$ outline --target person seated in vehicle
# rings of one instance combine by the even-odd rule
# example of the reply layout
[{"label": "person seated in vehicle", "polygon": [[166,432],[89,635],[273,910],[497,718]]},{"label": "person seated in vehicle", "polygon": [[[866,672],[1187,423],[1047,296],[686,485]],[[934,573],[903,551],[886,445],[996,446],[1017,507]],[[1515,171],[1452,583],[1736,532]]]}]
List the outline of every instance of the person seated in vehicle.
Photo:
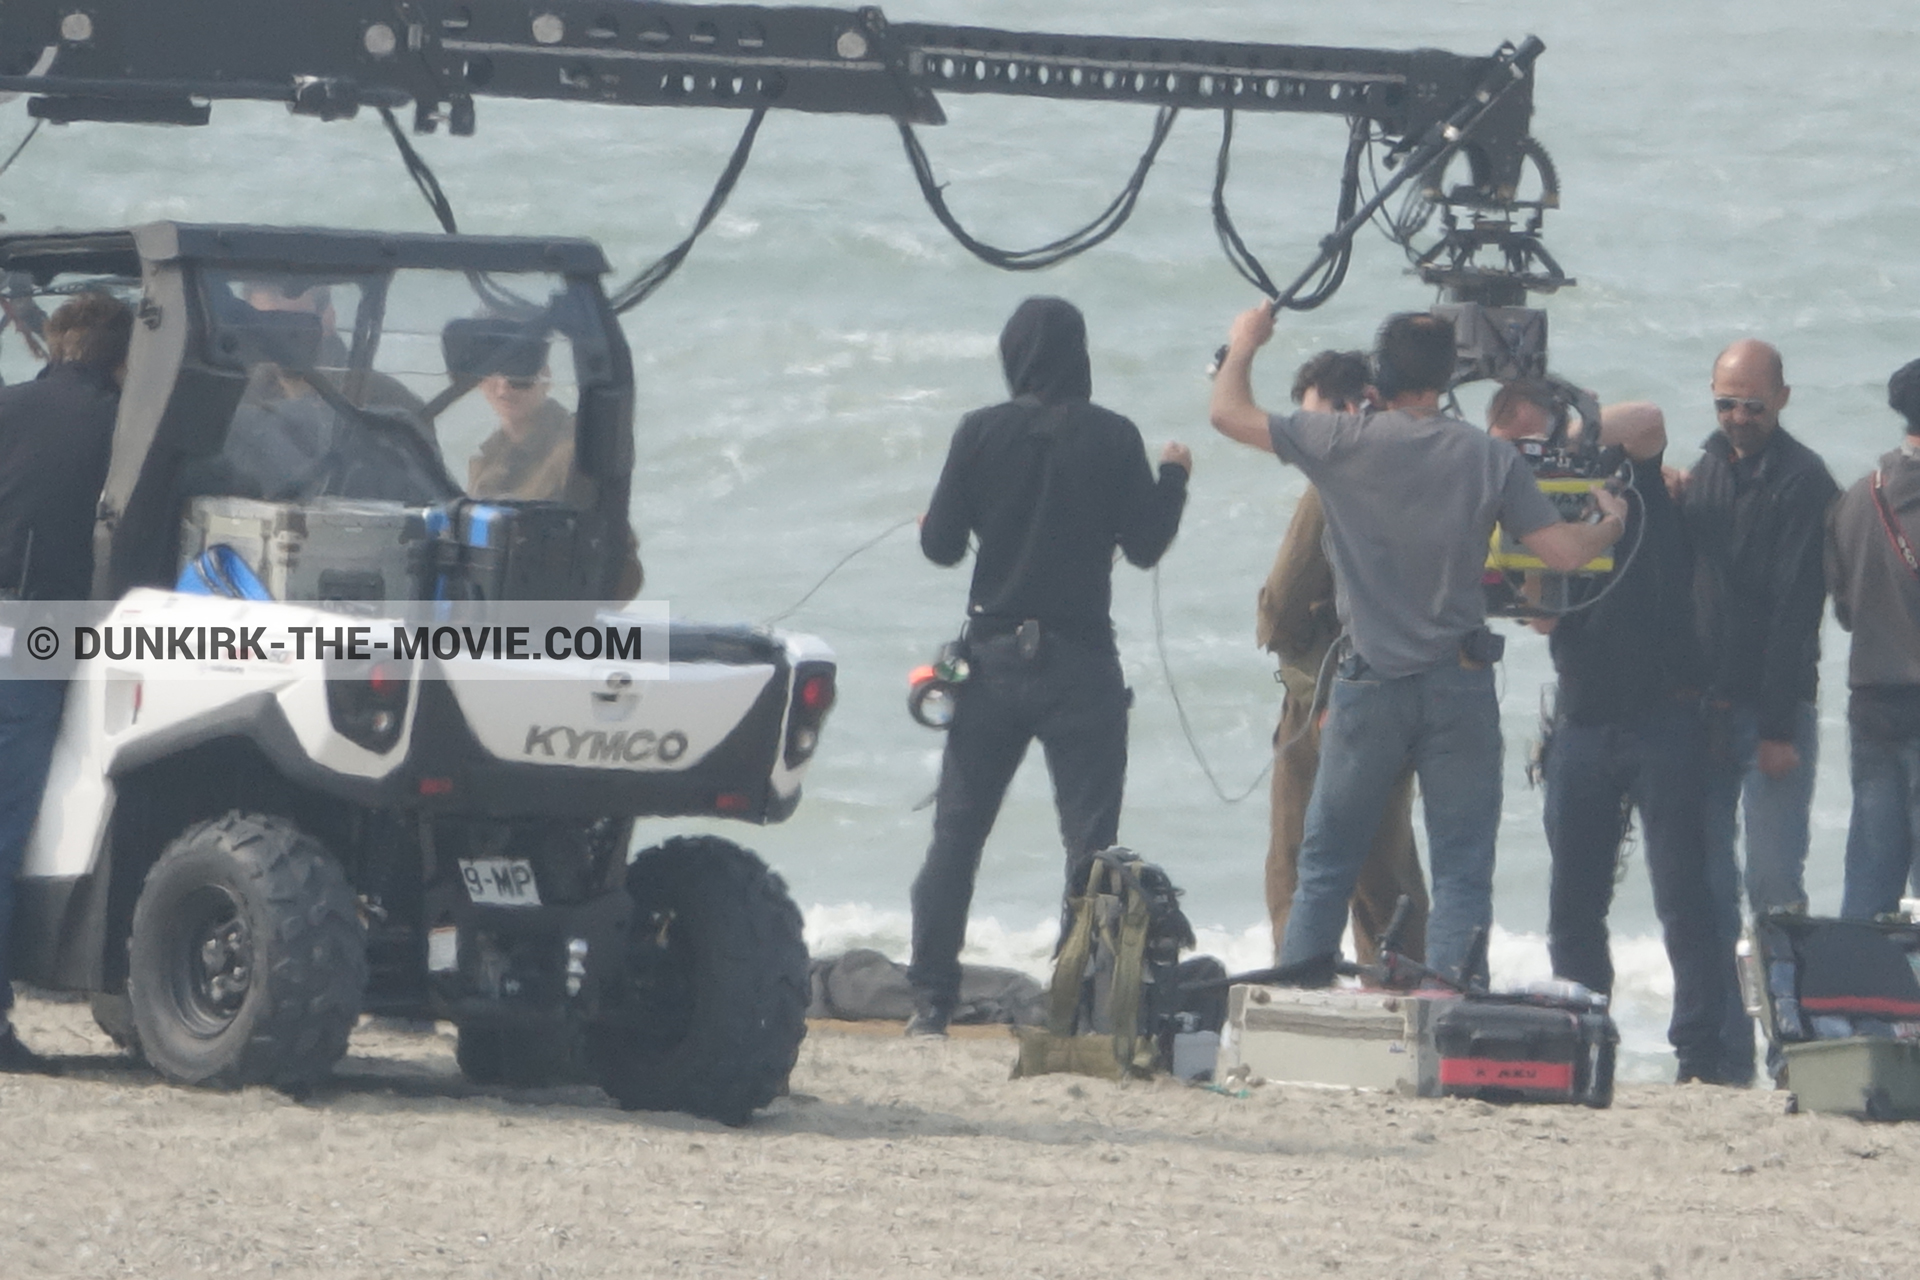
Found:
[{"label": "person seated in vehicle", "polygon": [[426,423],[424,403],[396,379],[374,370],[349,371],[347,347],[337,332],[331,289],[323,284],[295,290],[297,282],[257,281],[244,286],[244,304],[256,314],[301,313],[317,316],[321,332],[312,377],[267,359],[255,363],[219,454],[187,469],[186,492],[292,502],[325,495],[427,504],[458,491],[445,472],[431,428]]},{"label": "person seated in vehicle", "polygon": [[[306,313],[315,315],[320,321],[321,337],[315,368],[337,377],[350,400],[363,407],[396,409],[423,425],[424,402],[396,378],[374,369],[361,371],[358,388],[346,382],[350,358],[347,344],[339,335],[332,288],[324,283],[301,287],[298,280],[253,280],[245,286],[244,301],[256,312]],[[306,380],[269,362],[255,366],[244,401],[272,399],[275,389],[286,398],[314,397],[313,387]],[[422,425],[422,434],[431,439],[431,431]]]},{"label": "person seated in vehicle", "polygon": [[480,390],[498,418],[500,424],[468,462],[468,495],[487,499],[564,501],[581,506],[588,504],[591,481],[574,471],[575,417],[551,396],[552,371],[543,364],[537,374],[525,377],[496,372],[481,379]]},{"label": "person seated in vehicle", "polygon": [[[473,498],[514,501],[560,501],[583,510],[594,505],[594,481],[575,469],[575,417],[551,395],[552,373],[543,356],[537,373],[497,372],[481,378],[480,389],[499,419],[499,427],[483,442],[468,464],[468,494]],[[623,600],[637,595],[644,584],[644,571],[638,557],[636,534],[628,526],[624,568],[615,593]]]}]

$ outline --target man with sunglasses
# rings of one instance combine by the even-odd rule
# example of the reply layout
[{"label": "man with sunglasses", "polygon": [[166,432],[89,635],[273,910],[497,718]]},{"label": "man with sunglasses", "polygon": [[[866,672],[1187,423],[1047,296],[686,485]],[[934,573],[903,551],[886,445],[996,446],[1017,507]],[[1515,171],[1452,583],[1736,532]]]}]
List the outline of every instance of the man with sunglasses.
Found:
[{"label": "man with sunglasses", "polygon": [[551,372],[543,366],[536,374],[492,374],[481,380],[481,391],[499,419],[499,428],[485,440],[469,463],[468,493],[479,498],[522,500],[571,500],[583,506],[585,495],[569,491],[585,480],[574,472],[574,417],[551,396]]},{"label": "man with sunglasses", "polygon": [[[595,503],[594,481],[574,468],[576,417],[551,395],[552,375],[541,352],[537,371],[529,364],[509,371],[491,374],[481,380],[480,389],[499,419],[499,428],[483,442],[468,465],[468,494],[474,498],[515,501],[560,501],[584,510]],[[638,556],[637,538],[630,526],[625,530],[626,546],[622,572],[615,589],[616,598],[625,600],[638,594],[644,586],[644,571]]]},{"label": "man with sunglasses", "polygon": [[[1817,643],[1826,597],[1823,557],[1825,520],[1838,488],[1820,457],[1781,428],[1780,415],[1790,396],[1779,351],[1765,342],[1745,338],[1725,348],[1714,365],[1711,387],[1719,425],[1685,484],[1683,509],[1694,550],[1694,618],[1708,662],[1708,759],[1706,831],[1709,875],[1722,928],[1729,940],[1739,933],[1741,870],[1735,851],[1740,811],[1744,809],[1746,897],[1753,913],[1807,903],[1803,880],[1817,752]],[[1734,1082],[1753,1076],[1753,1028],[1736,994],[1729,997],[1718,1077]]]}]

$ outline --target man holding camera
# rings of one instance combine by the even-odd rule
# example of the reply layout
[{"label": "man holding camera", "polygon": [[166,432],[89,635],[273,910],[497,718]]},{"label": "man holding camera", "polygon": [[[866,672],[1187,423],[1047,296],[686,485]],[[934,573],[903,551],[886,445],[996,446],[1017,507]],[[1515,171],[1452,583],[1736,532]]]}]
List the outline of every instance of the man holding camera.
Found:
[{"label": "man holding camera", "polygon": [[1383,325],[1376,344],[1374,382],[1380,409],[1354,414],[1269,415],[1253,398],[1250,366],[1275,327],[1270,304],[1237,316],[1212,394],[1211,421],[1223,434],[1302,468],[1322,496],[1346,647],[1332,691],[1300,857],[1299,881],[1280,957],[1282,966],[1324,961],[1337,955],[1353,888],[1395,779],[1411,760],[1421,783],[1433,884],[1427,962],[1439,972],[1466,977],[1473,937],[1490,924],[1494,848],[1501,807],[1501,741],[1494,673],[1501,643],[1486,627],[1482,578],[1493,526],[1499,522],[1550,568],[1564,573],[1588,562],[1618,540],[1625,525],[1625,503],[1608,493],[1595,497],[1603,518],[1597,523],[1563,522],[1516,450],[1440,410],[1438,401],[1453,377],[1456,355],[1452,324],[1428,313],[1396,314]]},{"label": "man holding camera", "polygon": [[[1667,438],[1662,410],[1648,402],[1609,405],[1598,411],[1599,445],[1624,452],[1630,503],[1628,522],[1611,573],[1575,585],[1575,603],[1561,616],[1535,620],[1536,629],[1548,632],[1559,686],[1545,761],[1545,826],[1551,857],[1549,948],[1555,974],[1610,995],[1614,976],[1606,924],[1629,807],[1639,814],[1653,896],[1675,985],[1668,1037],[1676,1052],[1680,1082],[1739,1083],[1741,1065],[1722,1061],[1721,1030],[1726,1001],[1738,998],[1732,943],[1720,930],[1708,880],[1702,816],[1705,783],[1704,660],[1693,632],[1691,551],[1679,509],[1665,490],[1661,465]],[[1570,406],[1562,388],[1545,382],[1521,381],[1505,384],[1487,408],[1490,435],[1511,441],[1552,438]]]}]

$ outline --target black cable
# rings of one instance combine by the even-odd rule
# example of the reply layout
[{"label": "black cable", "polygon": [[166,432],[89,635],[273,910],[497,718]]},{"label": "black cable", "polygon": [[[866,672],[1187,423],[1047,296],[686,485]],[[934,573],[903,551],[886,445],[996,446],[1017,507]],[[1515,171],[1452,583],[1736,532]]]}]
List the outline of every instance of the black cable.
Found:
[{"label": "black cable", "polygon": [[1229,174],[1233,127],[1233,112],[1230,107],[1222,111],[1222,134],[1216,162],[1216,171],[1212,197],[1212,215],[1217,236],[1230,263],[1240,276],[1269,298],[1276,297],[1280,291],[1256,257],[1247,249],[1234,224],[1226,205],[1225,190]]},{"label": "black cable", "polygon": [[[450,200],[429,165],[412,145],[390,108],[383,105],[376,108],[401,157],[405,168],[444,231],[451,236],[459,234],[457,222]],[[485,273],[470,271],[466,273],[469,282],[483,301],[500,314],[525,317],[540,312],[539,306],[496,283]]]},{"label": "black cable", "polygon": [[748,160],[758,131],[766,115],[766,107],[754,109],[734,151],[689,234],[677,245],[611,294],[610,303],[615,313],[624,313],[640,305],[673,275],[682,264],[699,236],[706,230],[730,196]]},{"label": "black cable", "polygon": [[894,533],[919,519],[918,515],[908,517],[888,527],[879,534],[848,553],[837,562],[804,594],[786,609],[763,620],[762,625],[769,626],[783,620],[799,610],[806,602],[846,565],[860,555],[876,546]]},{"label": "black cable", "polygon": [[1117,232],[1130,217],[1146,178],[1178,114],[1178,109],[1163,107],[1157,113],[1151,138],[1126,185],[1101,213],[1084,226],[1043,245],[1024,250],[1008,250],[979,241],[963,229],[947,205],[929,159],[911,124],[901,120],[898,125],[903,143],[923,195],[936,218],[965,249],[989,265],[1008,271],[1031,271],[1050,267],[1100,244]]},{"label": "black cable", "polygon": [[1252,795],[1266,779],[1274,766],[1273,758],[1269,758],[1264,768],[1241,793],[1229,796],[1221,785],[1200,747],[1193,731],[1173,676],[1166,649],[1159,569],[1157,564],[1152,573],[1152,601],[1156,647],[1163,674],[1181,727],[1194,757],[1219,799],[1226,804],[1240,803]]},{"label": "black cable", "polygon": [[431,169],[414,148],[389,107],[382,105],[377,108],[384,124],[399,151],[409,176],[418,188],[445,232],[451,235],[459,233],[451,203]]},{"label": "black cable", "polygon": [[[1212,196],[1212,214],[1217,236],[1228,259],[1238,274],[1268,297],[1278,301],[1281,291],[1240,236],[1226,204],[1225,192],[1229,176],[1233,129],[1233,109],[1227,108],[1222,111],[1222,132]],[[1352,120],[1336,209],[1335,228],[1344,224],[1358,207],[1360,159],[1369,142],[1367,121],[1357,117]],[[1352,243],[1350,238],[1329,262],[1312,289],[1282,302],[1290,310],[1304,311],[1316,308],[1331,298],[1343,284],[1351,260]]]},{"label": "black cable", "polygon": [[45,119],[36,118],[28,131],[19,143],[0,165],[0,175],[4,175],[19,157],[36,135]]}]

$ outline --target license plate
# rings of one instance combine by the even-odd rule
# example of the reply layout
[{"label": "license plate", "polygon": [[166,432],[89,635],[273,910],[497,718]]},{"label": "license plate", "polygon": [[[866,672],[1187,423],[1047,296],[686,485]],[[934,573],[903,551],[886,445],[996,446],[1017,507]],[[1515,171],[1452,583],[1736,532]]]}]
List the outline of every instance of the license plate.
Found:
[{"label": "license plate", "polygon": [[471,901],[477,905],[504,906],[539,906],[540,901],[531,863],[522,859],[460,859],[463,880]]}]

